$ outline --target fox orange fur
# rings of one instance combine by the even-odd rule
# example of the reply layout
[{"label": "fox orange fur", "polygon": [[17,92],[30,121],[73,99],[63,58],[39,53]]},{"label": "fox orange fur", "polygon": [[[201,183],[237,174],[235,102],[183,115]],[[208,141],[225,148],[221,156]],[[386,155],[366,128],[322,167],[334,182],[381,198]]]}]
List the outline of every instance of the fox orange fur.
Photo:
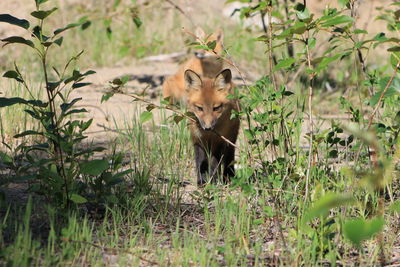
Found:
[{"label": "fox orange fur", "polygon": [[[224,182],[228,182],[230,178],[235,174],[233,163],[234,159],[235,147],[230,144],[221,138],[221,135],[234,144],[237,138],[240,124],[239,118],[231,118],[231,111],[240,109],[238,100],[228,98],[228,95],[233,93],[234,86],[232,82],[232,75],[230,69],[225,69],[218,74],[213,78],[202,77],[193,70],[186,70],[184,75],[185,83],[185,88],[187,92],[187,98],[188,110],[195,114],[197,121],[191,123],[190,128],[191,136],[194,146],[195,158],[198,178],[197,181],[198,185],[204,185],[210,178],[213,183],[220,174],[223,174]],[[223,168],[223,173],[220,172],[221,168]]]},{"label": "fox orange fur", "polygon": [[164,98],[169,98],[171,103],[178,102],[186,103],[187,94],[185,90],[184,77],[185,70],[191,69],[201,76],[204,77],[214,78],[223,68],[223,60],[219,57],[223,50],[223,46],[222,42],[223,36],[222,30],[219,30],[207,37],[202,29],[198,28],[196,32],[196,37],[203,40],[206,38],[206,43],[215,41],[216,45],[213,51],[201,50],[196,50],[187,62],[180,67],[176,73],[165,80],[163,84],[163,94]]}]

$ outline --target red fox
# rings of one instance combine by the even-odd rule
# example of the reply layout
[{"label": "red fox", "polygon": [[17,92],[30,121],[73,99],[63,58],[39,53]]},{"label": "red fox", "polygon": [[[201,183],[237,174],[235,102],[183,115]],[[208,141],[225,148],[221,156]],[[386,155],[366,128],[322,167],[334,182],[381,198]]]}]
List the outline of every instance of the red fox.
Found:
[{"label": "red fox", "polygon": [[[219,30],[212,34],[206,39],[206,43],[214,41],[216,42],[215,48],[211,51],[203,50],[196,50],[191,58],[184,64],[180,67],[176,73],[165,80],[163,84],[163,97],[165,98],[169,97],[170,103],[179,102],[186,102],[187,95],[185,91],[184,73],[187,69],[191,69],[203,77],[215,78],[213,77],[223,70],[223,60],[219,57],[223,50],[223,46],[222,42],[223,36],[222,30]],[[202,29],[198,28],[196,31],[196,37],[204,40],[207,37]]]},{"label": "red fox", "polygon": [[240,124],[239,118],[231,118],[231,110],[239,111],[239,104],[238,100],[228,99],[228,95],[233,93],[234,86],[232,82],[232,75],[230,69],[225,69],[218,74],[213,78],[202,77],[192,70],[186,70],[184,75],[185,83],[185,88],[188,94],[187,98],[188,110],[192,112],[197,119],[196,123],[191,123],[190,128],[191,136],[194,146],[195,157],[197,172],[197,182],[199,186],[204,185],[210,178],[213,183],[221,173],[219,168],[223,167],[223,172],[224,182],[228,182],[230,178],[235,175],[233,163],[234,159],[235,147],[224,140],[219,136],[224,137],[234,144],[237,138]]}]

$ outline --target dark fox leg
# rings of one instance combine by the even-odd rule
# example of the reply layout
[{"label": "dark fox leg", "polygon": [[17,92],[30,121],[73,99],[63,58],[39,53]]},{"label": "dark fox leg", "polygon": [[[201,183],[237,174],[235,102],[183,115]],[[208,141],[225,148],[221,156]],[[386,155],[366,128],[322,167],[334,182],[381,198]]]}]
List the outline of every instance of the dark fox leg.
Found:
[{"label": "dark fox leg", "polygon": [[232,146],[228,144],[227,145],[225,148],[223,158],[223,169],[224,182],[229,182],[231,177],[235,176],[234,163],[234,161],[235,147]]},{"label": "dark fox leg", "polygon": [[200,186],[204,185],[207,182],[209,167],[207,155],[204,149],[199,145],[194,145],[195,158],[197,175],[197,184]]},{"label": "dark fox leg", "polygon": [[216,155],[211,155],[210,162],[210,171],[209,169],[210,176],[209,174],[212,183],[216,183],[220,174],[220,169],[221,161],[220,156]]}]

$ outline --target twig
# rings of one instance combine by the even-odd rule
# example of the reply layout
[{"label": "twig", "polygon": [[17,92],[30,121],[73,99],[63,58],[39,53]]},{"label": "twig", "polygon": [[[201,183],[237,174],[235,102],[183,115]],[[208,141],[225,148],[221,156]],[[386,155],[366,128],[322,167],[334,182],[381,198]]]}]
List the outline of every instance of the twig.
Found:
[{"label": "twig", "polygon": [[[260,16],[263,28],[263,31],[267,34],[268,32],[265,21],[265,12],[264,10],[260,10]],[[263,0],[259,0],[259,3],[263,2],[261,1]]]},{"label": "twig", "polygon": [[214,132],[216,134],[226,142],[236,148],[238,148],[237,146],[225,137],[221,135],[217,132],[214,130],[211,131]]},{"label": "twig", "polygon": [[[352,27],[354,31],[356,28],[356,24],[357,16],[358,12],[356,4],[357,0],[352,0],[354,1],[350,1],[350,7],[351,17],[353,18]],[[361,65],[363,76],[364,74],[364,80],[368,75],[366,67],[366,64],[361,51],[361,48],[357,47],[356,48],[357,53],[356,54],[359,61]],[[358,35],[354,35],[352,36],[348,33],[349,38],[354,42],[354,44],[358,43],[359,41]],[[368,88],[370,96],[374,95],[373,94],[373,87],[372,85]]]},{"label": "twig", "polygon": [[[309,118],[310,130],[309,145],[310,143],[309,149],[308,164],[306,178],[306,182],[305,195],[304,197],[305,201],[307,200],[309,191],[309,182],[311,170],[313,159],[313,136],[314,132],[313,119],[312,107],[313,91],[312,83],[314,78],[314,73],[310,73],[310,78],[309,93],[308,98]],[[309,49],[309,45],[307,41],[306,43],[306,47],[307,59],[308,68],[310,69],[312,68],[311,63],[311,57]],[[306,3],[306,1],[303,2]]]},{"label": "twig", "polygon": [[130,135],[114,129],[108,127],[103,124],[97,123],[96,125],[99,127],[103,128],[104,130],[120,134],[128,136],[130,136]]},{"label": "twig", "polygon": [[105,111],[101,108],[100,107],[95,105],[86,104],[84,105],[78,105],[74,106],[77,108],[82,107],[88,107],[96,109],[100,111],[103,115],[107,122],[108,120],[109,122],[109,115],[107,115]]},{"label": "twig", "polygon": [[66,238],[61,238],[61,241],[66,242],[75,243],[79,243],[89,245],[102,250],[103,251],[111,251],[115,253],[116,252],[120,252],[132,255],[137,257],[141,260],[146,262],[150,264],[159,266],[160,265],[158,262],[152,261],[147,259],[142,256],[137,255],[128,250],[119,248],[112,248],[104,247],[98,244],[91,242],[86,241],[74,240]]},{"label": "twig", "polygon": [[[178,114],[179,115],[188,119],[193,123],[197,123],[197,120],[178,110],[172,105],[169,104],[164,106],[157,105],[150,101],[144,98],[134,94],[129,94],[118,91],[116,92],[121,94],[129,96],[135,99],[136,100],[143,102],[150,105],[155,108],[162,109],[166,109]],[[239,148],[237,146],[225,137],[217,132],[213,130],[213,132],[219,136],[222,139],[229,144],[235,147],[235,148]]]},{"label": "twig", "polygon": [[192,25],[192,26],[196,27],[196,25],[190,16],[186,14],[186,12],[180,7],[171,0],[166,0],[166,2],[167,2],[171,5],[187,18]]},{"label": "twig", "polygon": [[195,119],[178,110],[172,105],[168,104],[169,105],[162,106],[155,104],[152,102],[144,98],[134,94],[130,94],[117,91],[119,92],[116,93],[121,93],[121,94],[129,96],[135,99],[136,100],[140,101],[153,106],[154,108],[171,110],[172,111],[183,117],[187,118],[191,121],[195,123],[197,122]]},{"label": "twig", "polygon": [[[386,85],[386,86],[382,92],[378,101],[369,119],[369,121],[366,130],[367,131],[369,130],[372,124],[372,122],[380,106],[384,96],[391,85],[400,67],[400,62],[399,60],[390,79]],[[357,162],[361,152],[362,146],[360,146],[358,150],[355,158],[355,162]]]},{"label": "twig", "polygon": [[400,68],[400,62],[399,60],[394,71],[391,77],[383,91],[370,117],[369,122],[367,128],[368,131],[372,123],[374,117],[377,111],[378,110],[383,98],[393,81],[399,68]]},{"label": "twig", "polygon": [[273,39],[272,32],[272,8],[273,10],[272,4],[272,0],[270,0],[267,8],[268,20],[268,25],[269,29],[268,33],[269,53],[269,60],[270,76],[274,86],[275,91],[277,91],[277,85],[274,73],[273,66],[273,50],[272,37]]},{"label": "twig", "polygon": [[184,52],[177,52],[173,53],[167,54],[162,54],[153,56],[149,56],[142,59],[142,60],[147,61],[163,61],[172,60],[170,59],[176,60],[181,57],[185,56],[187,54]]}]

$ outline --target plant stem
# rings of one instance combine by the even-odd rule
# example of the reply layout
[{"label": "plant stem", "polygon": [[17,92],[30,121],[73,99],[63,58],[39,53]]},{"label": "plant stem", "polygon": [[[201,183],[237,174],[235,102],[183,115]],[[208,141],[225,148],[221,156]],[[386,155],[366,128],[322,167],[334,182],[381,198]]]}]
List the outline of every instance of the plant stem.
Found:
[{"label": "plant stem", "polygon": [[268,28],[269,26],[268,34],[269,56],[269,60],[270,76],[274,86],[275,91],[277,91],[277,85],[275,77],[273,71],[273,51],[272,38],[273,40],[272,31],[272,0],[270,0],[268,6],[267,10],[268,18]]},{"label": "plant stem", "polygon": [[[367,127],[365,131],[368,131],[370,128],[372,124],[374,118],[376,114],[387,91],[390,87],[400,67],[400,62],[399,60],[389,80],[381,94],[379,99],[369,119],[369,121]],[[359,148],[355,157],[355,162],[357,162],[361,153],[362,145]]]},{"label": "plant stem", "polygon": [[58,122],[55,104],[55,97],[50,89],[50,87],[47,70],[47,56],[48,48],[45,48],[42,58],[42,66],[44,74],[45,83],[46,91],[49,103],[51,124],[52,129],[58,141],[52,140],[56,157],[56,161],[60,164],[57,167],[58,171],[61,171],[61,174],[64,180],[65,191],[66,195],[66,204],[67,209],[69,206],[69,193],[68,180],[65,172],[64,165],[63,152],[60,146],[60,135],[58,126]]},{"label": "plant stem", "polygon": [[[313,159],[313,139],[314,135],[313,116],[312,107],[313,93],[313,89],[312,84],[314,77],[315,73],[310,73],[309,79],[310,85],[309,83],[308,94],[308,99],[309,121],[309,149],[308,162],[306,178],[306,182],[305,195],[304,197],[305,201],[308,199],[309,189],[309,182],[311,170]],[[308,31],[308,36],[306,42],[306,50],[307,62],[309,70],[313,69],[312,68],[311,63],[311,58],[308,41],[309,37],[309,33]]]}]

